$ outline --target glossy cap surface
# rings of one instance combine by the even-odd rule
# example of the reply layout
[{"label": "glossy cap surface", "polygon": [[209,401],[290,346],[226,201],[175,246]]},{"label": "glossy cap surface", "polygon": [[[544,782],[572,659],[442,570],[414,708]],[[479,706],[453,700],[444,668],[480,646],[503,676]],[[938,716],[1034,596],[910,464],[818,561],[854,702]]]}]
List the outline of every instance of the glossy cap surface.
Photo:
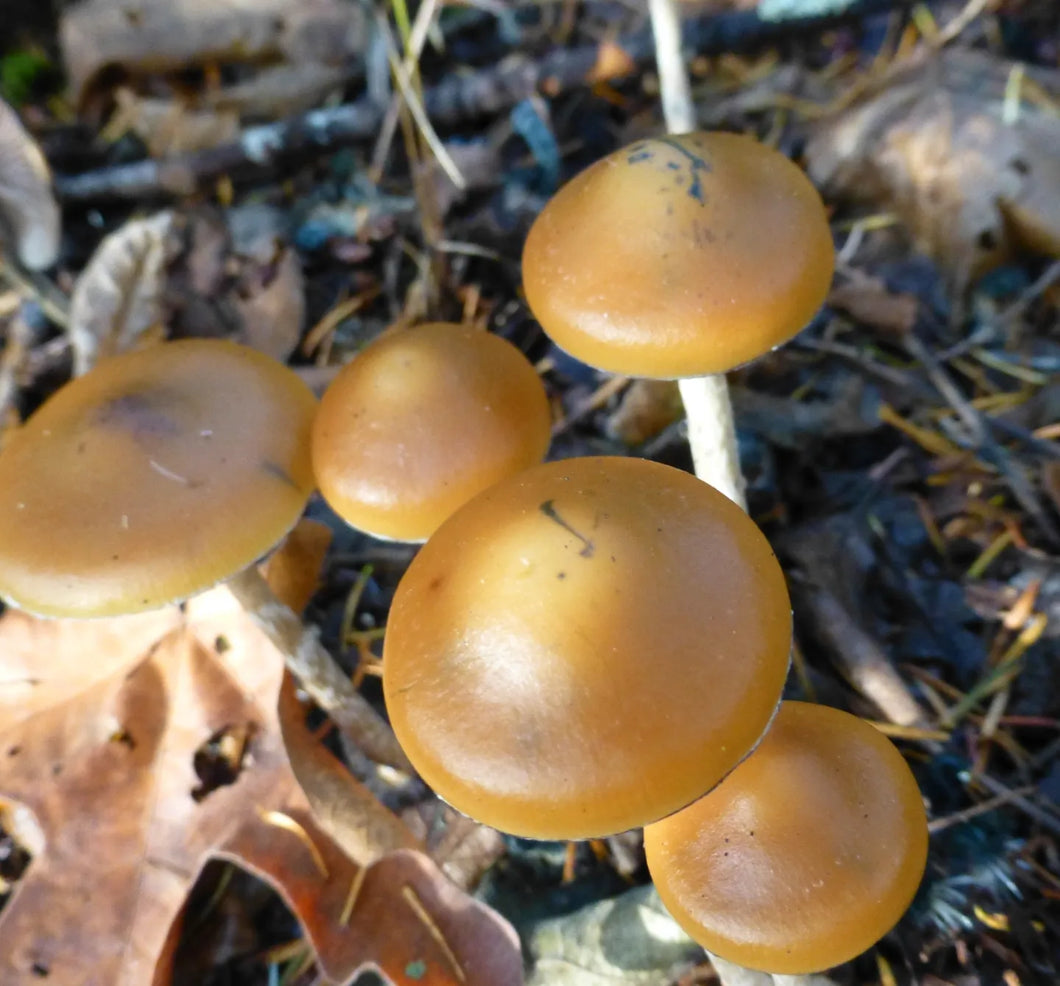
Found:
[{"label": "glossy cap surface", "polygon": [[545,207],[530,230],[523,256],[523,279],[529,305],[544,329],[560,347],[588,364],[614,372],[650,377],[684,377],[724,372],[768,352],[800,331],[825,299],[834,269],[834,250],[822,201],[803,171],[781,154],[746,136],[723,133],[694,133],[639,141],[600,160],[565,185]]},{"label": "glossy cap surface", "polygon": [[785,702],[759,747],[713,791],[690,806],[644,829],[648,865],[662,901],[687,932],[713,953],[748,968],[774,973],[799,974],[823,970],[851,959],[870,947],[897,922],[914,896],[925,867],[928,836],[923,801],[911,771],[893,744],[872,726],[845,712],[806,703]]},{"label": "glossy cap surface", "polygon": [[181,600],[237,572],[272,547],[298,519],[313,487],[309,454],[309,427],[316,403],[311,391],[285,366],[251,349],[223,341],[198,339],[167,343],[108,359],[62,388],[29,419],[0,454],[0,598],[39,615],[86,617],[130,613]]},{"label": "glossy cap surface", "polygon": [[750,519],[727,498],[687,473],[643,459],[583,458],[542,464],[483,492],[449,519],[423,547],[399,585],[388,620],[384,654],[384,691],[395,734],[418,771],[441,796],[460,811],[509,833],[545,840],[604,836],[638,826],[678,809],[714,785],[753,747],[777,708],[788,664],[792,618],[784,578],[767,541]]},{"label": "glossy cap surface", "polygon": [[516,347],[496,335],[457,324],[435,323],[390,333],[371,344],[341,371],[325,393],[313,430],[313,464],[322,494],[335,511],[351,526],[389,539],[424,540],[454,511],[481,490],[542,460],[550,440],[550,410],[544,387],[531,364]]}]

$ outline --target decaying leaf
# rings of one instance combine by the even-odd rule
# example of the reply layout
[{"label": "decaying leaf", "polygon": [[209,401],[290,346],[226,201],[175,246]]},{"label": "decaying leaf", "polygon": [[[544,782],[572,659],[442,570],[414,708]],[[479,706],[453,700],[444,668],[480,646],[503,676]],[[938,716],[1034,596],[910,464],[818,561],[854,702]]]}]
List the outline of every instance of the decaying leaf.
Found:
[{"label": "decaying leaf", "polygon": [[359,5],[333,0],[211,0],[89,0],[64,8],[60,25],[60,39],[67,73],[76,101],[83,102],[97,83],[117,79],[131,80],[208,64],[233,63],[263,65],[278,61],[336,66],[362,47],[364,36],[364,14]]},{"label": "decaying leaf", "polygon": [[180,249],[176,216],[169,210],[146,218],[131,220],[103,240],[78,278],[72,294],[68,330],[73,350],[75,375],[87,372],[99,358],[123,352],[135,347],[146,334],[154,332],[161,336],[165,317],[163,302],[166,283],[166,268]]},{"label": "decaying leaf", "polygon": [[884,283],[878,279],[865,276],[860,276],[833,287],[828,296],[827,303],[833,308],[846,312],[861,324],[893,336],[900,336],[912,330],[917,318],[918,304],[914,295],[889,292]]},{"label": "decaying leaf", "polygon": [[140,663],[149,647],[179,624],[180,616],[176,606],[128,617],[93,620],[41,620],[10,608],[0,616],[0,734],[5,733],[18,723]]},{"label": "decaying leaf", "polygon": [[688,965],[703,957],[703,949],[690,939],[666,911],[652,886],[631,890],[620,896],[587,906],[572,914],[539,922],[526,932],[526,948],[532,966],[527,986],[655,986],[668,980],[682,965]]},{"label": "decaying leaf", "polygon": [[1060,147],[1060,118],[1040,108],[1034,94],[1049,90],[1060,93],[1060,73],[1026,69],[981,51],[954,48],[920,55],[896,64],[852,106],[821,122],[807,148],[809,173],[828,195],[855,198],[898,213],[921,247],[947,270],[951,287],[960,292],[974,276],[1004,260],[1017,245],[1053,250],[1060,239],[1060,166],[1055,148]]},{"label": "decaying leaf", "polygon": [[114,94],[116,107],[102,135],[103,139],[118,140],[127,133],[132,132],[143,142],[151,156],[156,157],[201,151],[238,139],[240,124],[238,113],[227,109],[195,109],[184,101],[141,96],[128,87],[120,87]]},{"label": "decaying leaf", "polygon": [[15,111],[0,99],[0,228],[9,233],[19,260],[29,269],[45,269],[55,263],[59,253],[61,218],[57,202],[52,192],[50,170],[38,146],[22,125]]},{"label": "decaying leaf", "polygon": [[332,529],[325,524],[303,517],[288,535],[280,548],[271,555],[265,564],[263,573],[267,582],[275,595],[296,613],[302,614],[320,585],[321,573],[326,555],[332,540]]},{"label": "decaying leaf", "polygon": [[294,251],[274,244],[271,257],[264,261],[248,258],[243,261],[244,269],[234,290],[234,306],[241,324],[238,340],[284,362],[294,351],[301,337],[305,313],[304,285],[300,261]]},{"label": "decaying leaf", "polygon": [[[131,674],[119,675],[0,733],[0,795],[15,835],[35,856],[0,919],[0,981],[7,986],[30,986],[45,977],[54,986],[164,986],[169,977],[156,963],[170,954],[186,892],[209,858],[229,858],[270,882],[296,913],[329,981],[345,982],[360,968],[378,967],[395,982],[505,986],[521,982],[521,962],[514,933],[500,918],[447,884],[426,857],[416,853],[389,854],[360,879],[358,867],[318,825],[289,765],[280,736],[275,703],[283,671],[282,661],[242,614],[234,615],[225,589],[197,598],[190,624],[169,633]],[[221,770],[205,752],[215,748],[228,752]],[[365,856],[380,855],[390,847],[387,836]],[[400,822],[392,818],[389,832],[400,831]]]},{"label": "decaying leaf", "polygon": [[630,446],[639,445],[654,437],[683,416],[684,412],[676,382],[668,380],[637,379],[629,386],[615,411],[607,419],[606,430],[608,435]]}]

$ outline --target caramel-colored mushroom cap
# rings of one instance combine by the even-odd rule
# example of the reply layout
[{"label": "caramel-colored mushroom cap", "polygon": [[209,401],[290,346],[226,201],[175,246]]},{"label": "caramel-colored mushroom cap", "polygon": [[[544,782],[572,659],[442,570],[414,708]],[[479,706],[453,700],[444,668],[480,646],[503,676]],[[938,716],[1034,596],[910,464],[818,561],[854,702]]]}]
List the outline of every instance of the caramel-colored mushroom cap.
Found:
[{"label": "caramel-colored mushroom cap", "polygon": [[847,961],[871,946],[896,923],[914,896],[925,867],[928,840],[925,811],[918,787],[907,764],[891,742],[872,726],[845,712],[806,703],[785,702],[759,747],[714,790],[690,806],[644,829],[648,866],[664,904],[688,933],[712,952],[745,967],[777,974],[800,974],[819,971]]},{"label": "caramel-colored mushroom cap", "polygon": [[748,137],[724,133],[694,133],[639,141],[597,162],[560,189],[532,225],[523,253],[523,279],[529,305],[543,327],[558,345],[585,363],[610,371],[650,377],[683,377],[720,373],[762,355],[800,331],[825,299],[834,268],[833,246],[821,198],[803,172],[786,157]]},{"label": "caramel-colored mushroom cap", "polygon": [[607,835],[643,824],[683,806],[718,782],[755,745],[777,707],[788,664],[792,620],[785,581],[769,545],[752,521],[727,498],[687,473],[647,460],[602,457],[564,460],[540,465],[481,493],[444,523],[418,554],[398,587],[388,621],[384,652],[384,691],[393,727],[410,760],[430,785],[457,809],[503,831],[533,838],[566,839]]},{"label": "caramel-colored mushroom cap", "polygon": [[313,462],[318,484],[326,500],[348,524],[376,535],[397,540],[423,540],[468,499],[493,483],[541,461],[550,441],[550,410],[545,390],[532,365],[515,346],[495,335],[457,324],[433,323],[387,334],[375,341],[342,370],[325,393],[313,430]]},{"label": "caramel-colored mushroom cap", "polygon": [[293,371],[254,350],[219,340],[189,340],[159,345],[105,360],[89,373],[65,385],[30,418],[0,454],[0,598],[39,615],[88,617],[136,612],[185,598],[241,570],[274,545],[297,520],[313,487],[309,454],[309,430],[316,399]]}]

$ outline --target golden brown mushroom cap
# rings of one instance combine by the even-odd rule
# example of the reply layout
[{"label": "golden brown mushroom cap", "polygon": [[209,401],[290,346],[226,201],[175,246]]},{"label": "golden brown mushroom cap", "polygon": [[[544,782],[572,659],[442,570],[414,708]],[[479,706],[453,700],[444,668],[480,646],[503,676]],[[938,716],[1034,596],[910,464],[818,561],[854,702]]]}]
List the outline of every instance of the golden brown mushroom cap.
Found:
[{"label": "golden brown mushroom cap", "polygon": [[644,829],[648,865],[663,903],[688,933],[713,953],[746,967],[773,973],[800,974],[823,970],[855,957],[879,939],[896,923],[914,896],[925,867],[928,840],[925,809],[914,777],[894,745],[872,726],[845,712],[806,703],[785,702],[759,747],[714,790],[690,806]]},{"label": "golden brown mushroom cap", "polygon": [[533,838],[566,839],[607,835],[643,824],[683,806],[718,782],[756,743],[777,707],[788,664],[792,620],[784,577],[766,540],[749,518],[727,498],[687,473],[648,460],[598,457],[557,461],[538,466],[482,492],[444,523],[418,554],[399,585],[388,620],[384,654],[384,690],[393,728],[413,764],[431,786],[458,810],[504,831]]},{"label": "golden brown mushroom cap", "polygon": [[556,343],[583,362],[614,372],[651,377],[682,377],[721,373],[761,355],[797,334],[823,302],[831,280],[835,255],[824,209],[817,191],[799,168],[781,154],[748,137],[725,133],[694,133],[639,141],[597,162],[560,189],[532,225],[523,254],[523,283],[531,310]]},{"label": "golden brown mushroom cap", "polygon": [[325,393],[313,429],[313,462],[321,492],[336,512],[353,527],[384,537],[401,540],[424,540],[454,511],[481,490],[542,460],[550,441],[550,409],[540,377],[518,349],[500,337],[462,325],[435,323],[387,334],[368,347],[341,371]]},{"label": "golden brown mushroom cap", "polygon": [[316,399],[290,369],[249,348],[218,340],[191,340],[169,343],[107,359],[89,373],[64,386],[33,415],[0,454],[0,598],[39,615],[88,617],[136,612],[183,599],[237,572],[273,546],[297,520],[313,487],[309,454],[309,430]]}]

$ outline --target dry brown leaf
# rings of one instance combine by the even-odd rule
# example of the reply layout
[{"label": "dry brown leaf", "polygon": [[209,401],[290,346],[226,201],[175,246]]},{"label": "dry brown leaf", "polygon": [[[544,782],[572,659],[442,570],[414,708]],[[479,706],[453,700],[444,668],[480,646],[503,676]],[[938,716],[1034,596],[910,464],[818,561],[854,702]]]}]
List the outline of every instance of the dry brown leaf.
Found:
[{"label": "dry brown leaf", "polygon": [[[0,917],[0,981],[7,986],[28,986],[45,976],[53,986],[165,986],[169,976],[155,965],[170,956],[178,934],[173,927],[189,887],[208,858],[229,858],[267,880],[293,908],[331,981],[346,981],[360,968],[377,966],[399,983],[412,964],[424,962],[422,982],[500,986],[521,982],[521,962],[514,931],[497,916],[447,884],[426,858],[412,852],[389,856],[367,872],[351,919],[341,923],[358,870],[348,857],[318,826],[285,757],[274,706],[283,663],[242,614],[233,616],[229,594],[219,589],[193,601],[194,623],[169,634],[133,673],[111,679],[0,734],[0,791],[9,805],[8,825],[36,856]],[[194,755],[203,743],[225,731],[246,736],[246,752],[236,780],[198,797]],[[199,637],[218,642],[220,654]],[[454,972],[454,957],[467,979]]]},{"label": "dry brown leaf", "polygon": [[320,585],[320,575],[326,555],[332,540],[332,530],[328,525],[303,517],[288,535],[282,544],[269,558],[265,564],[263,573],[267,582],[277,598],[298,614],[302,614]]},{"label": "dry brown leaf", "polygon": [[67,73],[77,103],[85,102],[96,84],[115,77],[128,80],[213,63],[263,64],[280,60],[335,65],[359,50],[364,42],[364,14],[358,5],[331,0],[179,0],[88,0],[63,9],[59,36]]},{"label": "dry brown leaf", "polygon": [[176,606],[118,619],[44,621],[10,608],[0,615],[0,735],[36,713],[72,698],[79,693],[139,663],[151,645],[179,624],[180,615]]},{"label": "dry brown leaf", "polygon": [[284,362],[294,351],[301,337],[305,313],[304,285],[300,262],[293,249],[277,248],[274,244],[272,252],[277,255],[262,263],[249,258],[235,291],[233,304],[243,325],[236,339]]},{"label": "dry brown leaf", "polygon": [[156,157],[201,151],[234,141],[239,137],[240,121],[238,113],[231,109],[196,109],[179,100],[143,97],[127,87],[121,87],[114,93],[116,107],[102,134],[106,140],[116,141],[131,131],[146,145],[149,155]]},{"label": "dry brown leaf", "polygon": [[615,411],[607,417],[606,430],[608,435],[630,446],[639,445],[654,437],[683,416],[684,412],[676,382],[669,380],[655,380],[637,379],[628,387]]},{"label": "dry brown leaf", "polygon": [[[830,195],[854,198],[898,213],[922,249],[945,267],[952,289],[961,291],[973,277],[1004,260],[1017,245],[1042,247],[1060,241],[1060,169],[1055,148],[1060,147],[1060,119],[1028,100],[1006,101],[1006,91],[1018,67],[981,51],[953,49],[923,54],[898,63],[853,106],[820,123],[807,147],[808,173]],[[1034,85],[1060,91],[1060,74],[1035,71]],[[1035,226],[1014,233],[1013,224],[1033,212]],[[1016,106],[1015,119],[1005,118]]]},{"label": "dry brown leaf", "polygon": [[297,700],[293,683],[289,678],[281,692],[279,708],[282,733],[291,766],[311,805],[317,822],[343,849],[350,858],[361,865],[369,865],[386,853],[403,848],[420,848],[420,843],[407,828],[382,806],[370,791],[354,779],[342,764],[310,734],[304,723],[305,710]]},{"label": "dry brown leaf", "polygon": [[862,277],[832,288],[827,299],[827,304],[852,316],[856,321],[872,328],[878,329],[889,335],[903,335],[911,331],[916,321],[918,307],[917,298],[908,294],[898,294],[888,291],[883,282],[876,278]]},{"label": "dry brown leaf", "polygon": [[161,337],[165,316],[164,301],[167,267],[180,250],[176,216],[167,210],[146,218],[131,220],[103,240],[78,278],[71,297],[68,330],[74,354],[75,374],[85,373],[100,358],[133,349],[145,335],[157,332]]},{"label": "dry brown leaf", "polygon": [[50,267],[57,260],[60,246],[61,216],[57,202],[52,192],[50,172],[42,152],[23,126],[14,110],[0,99],[0,227],[10,233],[18,259],[28,268],[36,270]]}]

